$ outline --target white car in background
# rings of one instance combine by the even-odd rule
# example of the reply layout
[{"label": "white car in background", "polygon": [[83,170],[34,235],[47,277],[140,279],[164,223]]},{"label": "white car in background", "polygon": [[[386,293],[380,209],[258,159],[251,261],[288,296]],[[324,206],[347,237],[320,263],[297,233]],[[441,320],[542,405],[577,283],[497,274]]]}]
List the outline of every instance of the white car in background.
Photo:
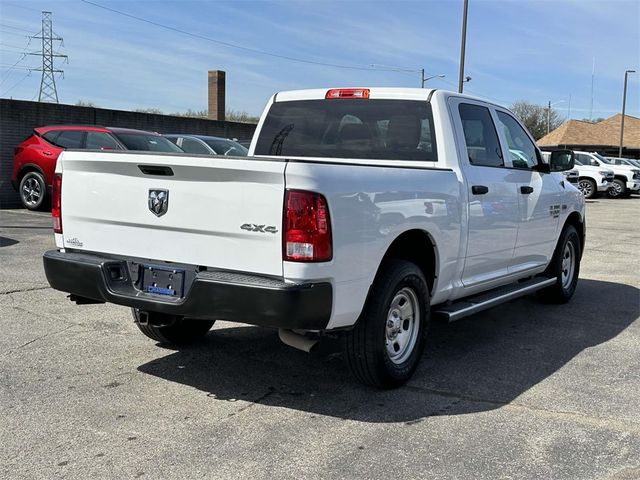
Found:
[{"label": "white car in background", "polygon": [[616,165],[624,165],[636,168],[640,168],[640,160],[632,159],[617,157],[605,157]]},{"label": "white car in background", "polygon": [[614,177],[611,187],[607,192],[608,196],[612,198],[616,198],[633,193],[638,193],[640,190],[640,168],[626,165],[618,165],[605,157],[595,152],[575,151],[575,163],[587,164],[599,168],[605,168],[614,172]]},{"label": "white car in background", "polygon": [[[606,193],[611,186],[614,178],[613,171],[580,164],[576,157],[574,169],[568,171],[562,172],[569,182],[573,183],[581,192],[587,198],[594,198],[600,193]],[[542,152],[543,159],[548,163],[551,152]]]}]

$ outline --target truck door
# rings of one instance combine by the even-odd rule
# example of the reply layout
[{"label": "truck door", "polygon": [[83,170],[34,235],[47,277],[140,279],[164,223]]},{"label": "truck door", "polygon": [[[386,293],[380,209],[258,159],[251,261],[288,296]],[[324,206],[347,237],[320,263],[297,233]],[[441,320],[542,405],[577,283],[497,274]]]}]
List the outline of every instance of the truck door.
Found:
[{"label": "truck door", "polygon": [[506,111],[496,108],[498,130],[501,136],[504,154],[509,156],[512,168],[512,175],[517,183],[517,194],[519,205],[519,226],[512,264],[509,269],[511,273],[523,271],[546,265],[552,256],[555,247],[561,207],[560,196],[564,179],[561,174],[551,173],[541,173],[532,169],[543,160],[532,138],[514,117]]},{"label": "truck door", "polygon": [[511,169],[506,168],[504,158],[494,120],[494,114],[485,104],[471,100],[452,97],[450,101],[450,109],[454,122],[461,170],[465,178],[468,198],[468,237],[466,255],[462,278],[465,287],[484,285],[507,275],[516,242],[518,215],[517,181]]}]

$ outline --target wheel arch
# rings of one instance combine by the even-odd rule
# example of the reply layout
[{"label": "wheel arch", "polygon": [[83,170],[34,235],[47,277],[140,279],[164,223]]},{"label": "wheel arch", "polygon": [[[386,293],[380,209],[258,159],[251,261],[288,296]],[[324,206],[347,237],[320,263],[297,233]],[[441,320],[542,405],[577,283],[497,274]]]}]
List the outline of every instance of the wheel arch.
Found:
[{"label": "wheel arch", "polygon": [[16,180],[17,184],[19,185],[25,175],[31,172],[36,172],[41,174],[44,178],[47,184],[47,178],[42,168],[35,164],[28,163],[22,166],[17,175]]},{"label": "wheel arch", "polygon": [[431,296],[433,295],[437,279],[438,257],[436,244],[432,236],[424,230],[418,229],[411,229],[399,234],[389,246],[383,256],[376,273],[376,279],[385,261],[393,258],[409,261],[416,264],[422,272],[427,282],[428,289]]},{"label": "wheel arch", "polygon": [[585,228],[584,221],[581,215],[577,211],[573,211],[568,216],[563,227],[563,230],[569,225],[573,226],[577,230],[580,241],[580,255],[582,255],[584,251],[585,239]]}]

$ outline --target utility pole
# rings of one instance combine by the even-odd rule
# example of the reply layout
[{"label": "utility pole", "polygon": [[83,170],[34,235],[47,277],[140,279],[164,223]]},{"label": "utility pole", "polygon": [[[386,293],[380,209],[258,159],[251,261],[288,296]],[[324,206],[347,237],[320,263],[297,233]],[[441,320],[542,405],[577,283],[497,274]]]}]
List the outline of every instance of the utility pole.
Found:
[{"label": "utility pole", "polygon": [[468,13],[468,0],[464,0],[463,17],[462,31],[461,38],[461,51],[460,55],[459,76],[459,82],[458,89],[459,93],[463,93],[464,75],[465,52],[466,46],[467,15]]},{"label": "utility pole", "polygon": [[58,103],[58,98],[54,74],[59,73],[64,74],[63,70],[54,69],[54,58],[63,58],[68,62],[68,55],[57,54],[53,52],[53,41],[63,41],[63,39],[55,34],[52,29],[52,12],[42,11],[42,31],[37,35],[30,38],[42,39],[42,51],[38,53],[29,53],[32,55],[38,55],[42,56],[42,67],[34,70],[42,71],[42,75],[38,100],[40,102],[49,102]]},{"label": "utility pole", "polygon": [[625,113],[626,107],[627,82],[629,73],[635,73],[635,70],[626,70],[625,72],[624,83],[623,96],[622,115],[621,124],[620,143],[619,148],[618,157],[622,157],[624,130]]}]

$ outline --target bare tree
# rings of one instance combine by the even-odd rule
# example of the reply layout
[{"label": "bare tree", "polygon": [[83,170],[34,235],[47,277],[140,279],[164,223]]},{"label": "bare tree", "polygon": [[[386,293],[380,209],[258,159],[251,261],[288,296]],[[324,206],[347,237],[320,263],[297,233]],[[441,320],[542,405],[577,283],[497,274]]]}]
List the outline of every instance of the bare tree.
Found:
[{"label": "bare tree", "polygon": [[513,104],[510,108],[514,114],[518,117],[527,128],[536,140],[540,139],[547,134],[547,122],[549,119],[549,131],[553,131],[561,125],[563,121],[557,111],[552,108],[548,111],[548,106],[534,104],[525,100],[521,100]]},{"label": "bare tree", "polygon": [[75,105],[77,106],[84,107],[96,107],[96,104],[90,101],[78,100]]}]

